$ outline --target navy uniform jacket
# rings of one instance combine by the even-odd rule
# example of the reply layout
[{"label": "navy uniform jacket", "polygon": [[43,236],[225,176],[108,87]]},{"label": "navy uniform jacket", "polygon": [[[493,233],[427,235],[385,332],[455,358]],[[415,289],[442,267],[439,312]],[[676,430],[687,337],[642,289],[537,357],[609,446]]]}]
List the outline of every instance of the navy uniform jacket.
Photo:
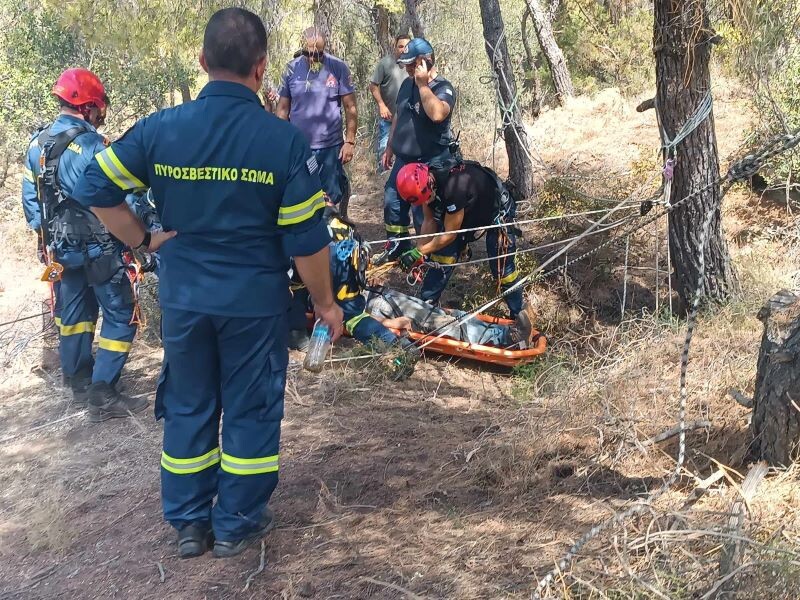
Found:
[{"label": "navy uniform jacket", "polygon": [[127,191],[151,186],[159,218],[165,230],[177,230],[178,235],[161,246],[160,299],[162,306],[214,315],[237,317],[267,317],[286,313],[289,300],[289,256],[310,256],[325,247],[331,239],[322,218],[324,203],[317,164],[298,128],[264,111],[256,94],[241,84],[222,81],[209,81],[195,101],[156,113],[137,122],[121,139],[97,155],[85,173],[74,195],[84,206],[111,207],[123,202]]}]

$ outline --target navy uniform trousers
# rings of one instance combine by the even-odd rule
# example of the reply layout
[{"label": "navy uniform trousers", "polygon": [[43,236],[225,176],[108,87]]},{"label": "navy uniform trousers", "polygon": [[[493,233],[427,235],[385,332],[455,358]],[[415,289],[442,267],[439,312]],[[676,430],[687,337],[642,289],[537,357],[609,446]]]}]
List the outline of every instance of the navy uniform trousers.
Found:
[{"label": "navy uniform trousers", "polygon": [[[462,233],[455,240],[442,249],[431,255],[431,261],[439,264],[442,268],[429,268],[425,276],[420,296],[422,300],[434,304],[438,302],[454,271],[460,255],[468,244]],[[502,233],[499,228],[486,230],[486,244],[487,254],[490,259],[496,257],[514,253],[516,249],[516,240],[514,235],[510,233]],[[506,290],[515,284],[520,276],[516,268],[514,255],[487,261],[494,278],[498,280],[502,290]],[[519,288],[504,297],[512,318],[516,317],[523,308],[523,290]],[[506,241],[501,244],[504,235]]]},{"label": "navy uniform trousers", "polygon": [[[84,268],[66,268],[62,274],[61,280],[55,284],[54,291],[56,303],[54,311],[56,324],[60,334],[59,352],[63,375],[70,377],[81,374],[91,374],[93,383],[104,382],[113,385],[117,383],[128,356],[136,331],[136,325],[131,324],[134,308],[133,292],[126,274],[121,270],[108,282],[89,286]],[[93,359],[92,348],[99,309],[103,310],[103,322],[98,341],[97,356]]]},{"label": "navy uniform trousers", "polygon": [[[177,529],[190,522],[210,522],[217,541],[235,541],[247,536],[262,525],[265,507],[278,482],[280,425],[284,410],[284,396],[288,358],[287,342],[288,330],[285,316],[246,318],[217,316],[163,307],[163,328],[164,362],[156,396],[156,418],[164,418],[163,449],[161,464],[162,496],[165,519]],[[220,448],[220,419],[222,423]]]}]

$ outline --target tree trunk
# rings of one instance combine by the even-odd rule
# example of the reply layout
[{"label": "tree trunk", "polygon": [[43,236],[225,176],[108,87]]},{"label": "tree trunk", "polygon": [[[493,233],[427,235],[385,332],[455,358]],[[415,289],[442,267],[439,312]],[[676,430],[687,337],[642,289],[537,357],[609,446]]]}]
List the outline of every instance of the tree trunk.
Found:
[{"label": "tree trunk", "polygon": [[181,93],[182,103],[186,103],[191,102],[192,98],[191,95],[191,91],[187,82],[179,82],[179,88]]},{"label": "tree trunk", "polygon": [[552,27],[552,16],[554,12],[553,5],[557,10],[558,3],[548,4],[548,10],[543,9],[540,0],[526,0],[534,25],[538,41],[549,67],[552,77],[558,101],[563,106],[567,98],[574,96],[574,88],[564,55],[555,39]]},{"label": "tree trunk", "polygon": [[544,102],[541,80],[539,73],[539,60],[540,56],[538,52],[534,53],[530,43],[528,32],[528,21],[530,18],[530,10],[526,7],[522,18],[521,29],[522,40],[525,53],[525,59],[523,63],[526,75],[525,82],[525,86],[531,95],[531,103],[529,108],[532,116],[535,120],[541,114],[541,110]]},{"label": "tree trunk", "polygon": [[393,52],[394,44],[394,38],[390,29],[390,16],[388,10],[383,6],[377,4],[370,10],[377,43],[380,49],[381,56],[389,55]]},{"label": "tree trunk", "polygon": [[[657,103],[661,125],[672,140],[691,116],[710,89],[709,59],[711,46],[707,41],[713,34],[709,24],[704,0],[655,0],[654,49],[656,57]],[[670,249],[678,293],[685,307],[690,305],[700,276],[701,234],[704,217],[711,209],[714,213],[705,246],[705,273],[702,293],[705,300],[722,301],[728,298],[736,282],[721,221],[721,190],[715,185],[669,214]],[[713,112],[676,148],[676,161],[670,201],[674,203],[704,188],[719,178],[719,166]]]},{"label": "tree trunk", "polygon": [[328,38],[330,45],[332,33],[335,11],[333,0],[314,0],[314,26]]},{"label": "tree trunk", "polygon": [[787,466],[797,457],[800,444],[800,295],[784,290],[771,298],[757,315],[764,324],[764,332],[758,360],[751,429],[754,438],[753,449],[757,458],[765,460],[772,466]]},{"label": "tree trunk", "polygon": [[490,63],[498,81],[500,96],[504,105],[511,108],[503,113],[503,134],[509,161],[509,178],[513,183],[520,197],[528,199],[533,195],[533,170],[531,161],[528,157],[529,151],[527,135],[517,103],[516,83],[505,37],[502,35],[505,28],[498,0],[479,0],[486,48]]},{"label": "tree trunk", "polygon": [[411,29],[411,31],[415,37],[424,37],[425,33],[424,26],[419,16],[418,9],[421,0],[405,0],[406,13],[404,21],[404,26]]}]

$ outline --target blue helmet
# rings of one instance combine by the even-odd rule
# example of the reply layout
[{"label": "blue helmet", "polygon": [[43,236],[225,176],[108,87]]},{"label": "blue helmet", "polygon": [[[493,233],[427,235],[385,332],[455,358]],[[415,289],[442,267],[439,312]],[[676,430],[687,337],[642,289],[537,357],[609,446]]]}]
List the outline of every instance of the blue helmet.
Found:
[{"label": "blue helmet", "polygon": [[397,59],[397,63],[403,65],[407,65],[415,62],[418,57],[430,57],[434,52],[433,48],[429,42],[423,38],[413,38],[408,44],[403,54]]}]

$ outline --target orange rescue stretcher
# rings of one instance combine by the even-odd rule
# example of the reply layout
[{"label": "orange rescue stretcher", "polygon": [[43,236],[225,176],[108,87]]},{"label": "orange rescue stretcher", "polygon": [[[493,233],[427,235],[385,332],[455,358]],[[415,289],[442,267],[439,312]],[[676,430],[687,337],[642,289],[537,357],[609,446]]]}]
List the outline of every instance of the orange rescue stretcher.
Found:
[{"label": "orange rescue stretcher", "polygon": [[[422,349],[434,353],[507,367],[513,367],[530,362],[546,352],[547,346],[547,338],[539,332],[533,347],[522,350],[512,350],[491,346],[460,341],[446,336],[437,337],[431,334],[408,331],[406,335],[421,346],[433,340]],[[514,321],[507,319],[480,314],[475,317],[486,323],[504,325],[512,325]],[[314,318],[312,314],[308,314],[309,327],[313,328]],[[390,328],[396,335],[400,335],[404,332]]]}]

